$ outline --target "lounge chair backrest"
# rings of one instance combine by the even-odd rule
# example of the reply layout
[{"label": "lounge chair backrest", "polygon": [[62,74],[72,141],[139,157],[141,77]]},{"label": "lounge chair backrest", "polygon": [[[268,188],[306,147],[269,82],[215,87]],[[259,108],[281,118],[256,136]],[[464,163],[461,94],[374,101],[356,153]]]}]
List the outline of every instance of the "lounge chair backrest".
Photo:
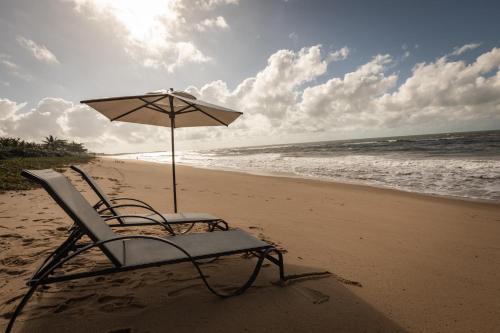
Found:
[{"label": "lounge chair backrest", "polygon": [[[109,208],[110,212],[115,216],[119,216],[120,214],[116,209],[112,208],[113,205],[110,199],[93,178],[89,175],[78,165],[72,165],[71,168],[72,169],[81,175],[83,179],[84,179],[107,208]],[[120,222],[123,222],[120,220],[119,218]]]},{"label": "lounge chair backrest", "polygon": [[[44,170],[23,170],[21,174],[25,177],[39,183],[51,196],[59,205],[73,220],[94,242],[106,240],[113,238],[117,236],[81,194],[69,181],[65,176],[51,169]],[[113,263],[119,267],[123,265],[124,252],[122,241],[104,243],[100,248],[103,252]]]}]

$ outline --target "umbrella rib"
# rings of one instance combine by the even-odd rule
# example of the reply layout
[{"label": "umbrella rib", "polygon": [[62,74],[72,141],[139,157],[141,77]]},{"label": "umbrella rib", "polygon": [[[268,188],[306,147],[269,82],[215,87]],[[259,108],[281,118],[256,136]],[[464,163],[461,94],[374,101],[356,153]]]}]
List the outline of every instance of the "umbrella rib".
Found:
[{"label": "umbrella rib", "polygon": [[195,105],[187,102],[185,101],[187,104],[191,106],[198,111],[201,112],[207,116],[215,120],[223,125],[227,127],[229,125],[225,123],[217,118],[202,110]]},{"label": "umbrella rib", "polygon": [[160,113],[165,114],[166,112],[162,110],[158,109],[155,108],[149,105],[145,105],[147,106],[143,106],[146,108]]},{"label": "umbrella rib", "polygon": [[[154,104],[156,102],[152,102],[152,104],[151,105],[147,105],[146,107],[151,109],[157,111],[164,113],[165,113],[169,112],[158,105]],[[148,103],[148,101],[142,98],[138,98],[141,100],[146,103]]]},{"label": "umbrella rib", "polygon": [[110,121],[114,121],[119,119],[132,113],[137,111],[142,108],[152,104],[167,97],[168,96],[163,96],[153,101],[149,102],[148,102],[145,104],[135,108],[134,109],[127,112],[110,120]]},{"label": "umbrella rib", "polygon": [[199,110],[192,109],[194,110],[189,110],[179,111],[175,113],[177,114],[184,114],[193,112],[197,112]]},{"label": "umbrella rib", "polygon": [[192,106],[188,104],[188,105],[179,110],[173,113],[180,114],[185,112],[182,112],[190,108]]},{"label": "umbrella rib", "polygon": [[229,125],[227,124],[215,117],[204,111],[200,109],[197,109],[201,112],[207,116],[215,120],[223,125],[227,127]]}]

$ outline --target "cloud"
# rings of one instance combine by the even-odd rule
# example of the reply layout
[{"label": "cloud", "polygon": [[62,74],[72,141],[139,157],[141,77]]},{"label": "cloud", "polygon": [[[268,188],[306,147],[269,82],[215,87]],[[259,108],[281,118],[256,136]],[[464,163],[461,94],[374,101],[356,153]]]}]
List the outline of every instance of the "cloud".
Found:
[{"label": "cloud", "polygon": [[[146,67],[163,68],[170,72],[189,63],[199,64],[209,62],[212,58],[197,47],[192,37],[192,33],[217,28],[229,31],[229,26],[223,16],[212,17],[197,21],[192,14],[192,5],[185,4],[186,0],[154,0],[145,4],[139,1],[89,0],[67,0],[74,3],[76,12],[111,26],[114,30],[117,38],[122,41],[125,51],[134,59]],[[207,0],[198,2],[197,10],[210,10],[220,5],[237,4],[238,1]]]},{"label": "cloud", "polygon": [[387,130],[402,126],[420,128],[441,124],[466,124],[470,121],[485,120],[500,121],[500,49],[495,48],[481,55],[471,64],[460,61],[450,61],[445,55],[434,62],[416,64],[410,76],[398,87],[399,75],[393,71],[395,60],[389,55],[378,55],[356,69],[340,77],[334,77],[321,84],[315,84],[315,80],[325,73],[327,65],[336,58],[329,55],[322,58],[319,45],[296,52],[285,50],[278,51],[270,57],[266,67],[255,76],[243,80],[234,90],[230,90],[224,81],[215,81],[198,88],[190,86],[189,91],[215,103],[225,104],[244,112],[244,116],[234,126],[234,131],[226,135],[243,136],[276,136],[294,133],[328,133],[375,129]]},{"label": "cloud", "polygon": [[397,75],[393,74],[385,75],[385,67],[393,61],[389,55],[377,55],[370,61],[352,72],[347,73],[341,78],[333,78],[322,84],[306,88],[302,95],[302,99],[290,113],[289,127],[298,130],[319,131],[327,131],[331,128],[353,129],[357,127],[370,126],[377,122],[378,117],[374,111],[374,103],[376,99],[394,87],[397,81]]},{"label": "cloud", "polygon": [[296,103],[300,95],[298,88],[303,84],[312,81],[326,72],[328,62],[321,54],[321,47],[318,45],[295,52],[290,50],[280,50],[269,57],[266,67],[254,76],[244,80],[232,91],[228,90],[226,83],[219,81],[212,82],[199,89],[192,87],[188,89],[202,98],[211,101],[227,104],[250,114],[262,114],[272,121],[281,119],[289,106]]},{"label": "cloud", "polygon": [[70,102],[60,98],[49,98],[42,99],[33,109],[26,110],[26,103],[18,103],[4,98],[0,99],[0,135],[19,137],[40,142],[45,136],[52,135],[62,138],[85,143],[88,148],[98,151],[113,152],[130,149],[131,143],[139,148],[146,149],[156,140],[166,141],[167,137],[165,133],[151,126],[121,123],[110,123],[108,119],[86,106]]},{"label": "cloud", "polygon": [[225,20],[223,16],[219,16],[212,18],[208,18],[204,20],[196,25],[196,29],[199,31],[204,31],[208,29],[220,28],[221,29],[229,29],[229,26]]},{"label": "cloud", "polygon": [[[387,54],[376,55],[360,66],[340,76],[326,77],[327,67],[336,65],[328,53],[323,52],[320,44],[296,51],[280,50],[270,56],[265,67],[253,76],[244,79],[232,89],[223,80],[216,80],[199,87],[188,87],[187,91],[207,101],[227,106],[244,112],[243,116],[228,128],[214,128],[180,129],[175,133],[180,143],[192,140],[202,143],[215,142],[219,145],[244,144],[274,140],[290,135],[304,135],[309,138],[319,134],[329,137],[339,132],[352,135],[375,130],[382,131],[401,128],[440,129],[466,128],[471,122],[481,121],[488,124],[500,124],[500,48],[494,48],[480,55],[470,63],[460,60],[452,61],[446,55],[432,62],[416,63],[407,79],[398,84],[401,79],[394,69],[395,59]],[[34,108],[26,110],[25,104],[0,98],[0,131],[4,134],[39,139],[50,134],[68,138],[73,138],[86,143],[93,149],[110,152],[166,149],[162,142],[168,142],[168,132],[163,128],[120,123],[112,124],[96,112],[84,106],[55,98],[45,98]]]},{"label": "cloud", "polygon": [[449,61],[446,56],[430,63],[419,63],[413,68],[412,75],[394,92],[381,97],[376,101],[379,109],[383,112],[386,125],[393,126],[404,123],[423,124],[438,121],[463,121],[483,118],[500,119],[500,49],[494,48],[480,55],[473,63],[468,64],[463,61]]},{"label": "cloud", "polygon": [[347,47],[345,46],[340,49],[330,53],[329,56],[329,60],[332,61],[339,61],[347,59],[350,53],[350,49]]},{"label": "cloud", "polygon": [[26,103],[17,103],[8,99],[4,98],[0,98],[0,135],[7,135],[10,127],[12,126],[13,118],[16,113],[26,105]]},{"label": "cloud", "polygon": [[39,45],[32,40],[26,38],[22,36],[18,36],[17,41],[21,46],[27,50],[38,60],[45,63],[50,64],[59,64],[59,62],[55,55],[43,45]]},{"label": "cloud", "polygon": [[190,42],[177,42],[172,44],[170,52],[170,62],[164,62],[160,59],[148,58],[144,60],[144,65],[150,67],[158,68],[159,67],[164,67],[169,72],[174,72],[178,68],[183,66],[189,63],[205,63],[211,60],[211,58],[202,53],[195,45]]},{"label": "cloud", "polygon": [[457,56],[462,54],[470,50],[472,50],[477,48],[482,44],[480,43],[469,43],[471,44],[466,44],[460,47],[455,47],[453,52],[450,53],[451,56]]},{"label": "cloud", "polygon": [[5,54],[0,54],[0,66],[4,68],[7,72],[14,76],[23,80],[29,82],[33,80],[33,76],[27,73],[17,64],[12,61],[10,56]]},{"label": "cloud", "polygon": [[204,9],[205,10],[211,10],[218,6],[223,5],[227,5],[232,4],[234,5],[239,3],[239,0],[199,0],[197,1],[196,2],[196,6]]}]

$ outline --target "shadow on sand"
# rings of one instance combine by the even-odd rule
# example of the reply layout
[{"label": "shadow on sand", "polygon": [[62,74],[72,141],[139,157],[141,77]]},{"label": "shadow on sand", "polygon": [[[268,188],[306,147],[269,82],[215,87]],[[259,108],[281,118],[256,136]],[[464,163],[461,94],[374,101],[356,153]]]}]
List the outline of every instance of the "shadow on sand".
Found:
[{"label": "shadow on sand", "polygon": [[[221,299],[208,292],[190,264],[180,264],[164,268],[157,268],[116,274],[105,277],[91,278],[56,284],[36,293],[16,324],[15,332],[111,332],[116,333],[139,332],[343,332],[405,332],[404,329],[361,299],[353,291],[360,286],[349,285],[335,276],[303,278],[291,281],[282,286],[277,285],[277,270],[274,265],[265,265],[254,286],[242,295],[227,299]],[[240,257],[230,257],[202,266],[212,285],[221,290],[228,290],[238,284],[252,268],[253,259],[244,260]],[[316,268],[286,264],[286,274],[297,274],[322,270]]]}]

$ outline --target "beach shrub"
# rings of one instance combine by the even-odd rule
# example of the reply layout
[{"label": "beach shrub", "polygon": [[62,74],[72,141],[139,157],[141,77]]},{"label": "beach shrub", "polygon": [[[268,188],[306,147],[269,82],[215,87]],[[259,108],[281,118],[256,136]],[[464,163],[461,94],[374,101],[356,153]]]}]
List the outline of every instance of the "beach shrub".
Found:
[{"label": "beach shrub", "polygon": [[20,172],[24,169],[42,169],[51,168],[61,170],[72,164],[79,164],[86,163],[94,158],[94,154],[88,152],[84,145],[73,141],[71,142],[49,135],[40,143],[26,141],[19,138],[5,137],[0,137],[0,191],[11,190],[20,190],[33,188],[37,186],[20,175]]}]

